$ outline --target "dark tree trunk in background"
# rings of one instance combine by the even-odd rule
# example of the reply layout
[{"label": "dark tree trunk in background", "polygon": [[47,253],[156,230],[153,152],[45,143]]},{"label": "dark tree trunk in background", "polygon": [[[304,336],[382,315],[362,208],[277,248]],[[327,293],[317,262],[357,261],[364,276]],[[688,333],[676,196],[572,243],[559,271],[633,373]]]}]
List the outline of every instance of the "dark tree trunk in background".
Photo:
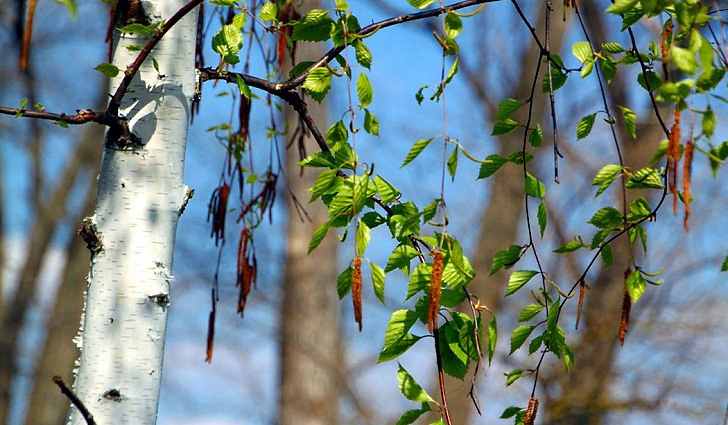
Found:
[{"label": "dark tree trunk in background", "polygon": [[[311,221],[302,217],[288,196],[286,267],[282,289],[283,293],[280,311],[280,369],[281,377],[280,384],[279,425],[339,425],[339,385],[341,341],[338,319],[339,311],[339,302],[336,292],[336,239],[329,235],[311,256],[307,255],[308,244],[314,230],[328,219],[327,211],[320,202],[308,204],[309,195],[308,188],[312,186],[317,174],[316,170],[306,169],[301,176],[300,159],[297,141],[286,152],[288,187],[305,208]],[[324,52],[322,44],[298,43],[296,50],[296,62],[320,57]],[[326,106],[312,101],[309,105],[310,113],[320,128],[326,128]],[[285,116],[289,137],[298,126],[298,116],[287,107]],[[304,141],[307,152],[314,153],[317,148],[312,138],[307,136]],[[319,1],[305,1],[301,14],[311,8],[320,7]]]}]

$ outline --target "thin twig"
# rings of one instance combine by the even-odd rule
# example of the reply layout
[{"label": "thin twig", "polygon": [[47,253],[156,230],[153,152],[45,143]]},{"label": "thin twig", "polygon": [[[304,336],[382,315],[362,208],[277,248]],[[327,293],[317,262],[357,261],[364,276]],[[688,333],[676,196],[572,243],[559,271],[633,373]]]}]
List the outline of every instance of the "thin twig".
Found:
[{"label": "thin twig", "polygon": [[88,425],[96,425],[96,423],[93,416],[83,403],[78,397],[71,389],[67,387],[63,380],[60,376],[54,376],[52,379],[54,383],[58,386],[60,390],[71,402],[79,411],[85,420]]}]

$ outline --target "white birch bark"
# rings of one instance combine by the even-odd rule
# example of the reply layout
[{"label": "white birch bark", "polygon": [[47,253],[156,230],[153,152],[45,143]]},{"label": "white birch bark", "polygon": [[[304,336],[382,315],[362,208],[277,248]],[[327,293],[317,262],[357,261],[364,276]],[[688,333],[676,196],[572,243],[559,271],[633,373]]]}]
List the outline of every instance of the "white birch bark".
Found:
[{"label": "white birch bark", "polygon": [[[174,26],[163,38],[140,69],[121,104],[120,114],[129,118],[131,130],[140,137],[144,147],[131,152],[106,147],[103,155],[95,214],[86,221],[95,225],[103,247],[92,259],[81,327],[76,342],[81,350],[74,390],[100,425],[127,424],[150,425],[156,422],[161,375],[174,243],[178,217],[188,196],[188,188],[182,183],[186,142],[195,75],[194,64],[196,14],[194,10]],[[145,40],[134,37],[117,35],[113,63],[123,71],[132,61],[138,52],[126,49],[127,45],[143,45]],[[143,1],[147,16],[153,21],[170,18],[187,1],[179,0]],[[86,423],[80,413],[73,407],[68,423],[74,425]],[[112,80],[112,91],[117,87],[124,72]],[[153,58],[158,65],[160,76],[153,66]]]}]

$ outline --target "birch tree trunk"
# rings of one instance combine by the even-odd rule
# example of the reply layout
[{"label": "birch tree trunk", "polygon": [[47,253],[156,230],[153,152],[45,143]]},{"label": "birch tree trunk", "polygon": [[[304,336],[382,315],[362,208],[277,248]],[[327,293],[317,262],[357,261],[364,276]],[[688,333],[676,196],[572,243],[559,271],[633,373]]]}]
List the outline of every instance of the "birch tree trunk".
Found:
[{"label": "birch tree trunk", "polygon": [[[166,34],[140,69],[121,104],[120,113],[128,118],[131,130],[142,140],[143,147],[130,151],[107,146],[103,154],[95,214],[84,221],[87,243],[98,237],[99,249],[93,254],[80,333],[76,340],[81,352],[74,389],[99,424],[107,425],[124,424],[151,425],[156,422],[173,254],[177,222],[189,190],[183,185],[183,170],[191,100],[194,88],[194,64],[196,13],[189,13]],[[142,1],[146,16],[152,22],[167,19],[187,2],[181,0]],[[122,70],[133,61],[136,53],[126,46],[143,44],[145,40],[117,34],[113,63]],[[69,425],[84,425],[84,419],[74,407],[69,417]],[[112,90],[117,86],[123,76],[123,72],[111,82]]]},{"label": "birch tree trunk", "polygon": [[[283,288],[283,298],[280,310],[280,366],[281,370],[279,416],[279,425],[339,425],[338,409],[339,401],[339,376],[341,364],[341,337],[338,323],[339,303],[335,288],[337,263],[336,256],[337,244],[335,238],[330,237],[323,241],[312,256],[307,255],[308,244],[314,230],[327,220],[327,211],[321,203],[306,203],[311,196],[307,189],[312,186],[317,174],[310,169],[304,169],[302,174],[299,164],[299,151],[292,145],[287,152],[287,183],[290,190],[304,206],[312,221],[303,220],[292,203],[288,203],[287,226],[287,254]],[[296,55],[297,62],[319,58],[324,54],[323,45],[303,42],[297,44]],[[310,101],[309,110],[320,129],[326,126],[326,105]],[[297,114],[287,107],[286,112],[287,131],[290,136],[299,123]],[[308,9],[321,6],[318,0],[306,0],[299,12],[303,15]],[[317,148],[311,136],[307,135],[304,139],[304,144],[308,152],[314,152]]]}]

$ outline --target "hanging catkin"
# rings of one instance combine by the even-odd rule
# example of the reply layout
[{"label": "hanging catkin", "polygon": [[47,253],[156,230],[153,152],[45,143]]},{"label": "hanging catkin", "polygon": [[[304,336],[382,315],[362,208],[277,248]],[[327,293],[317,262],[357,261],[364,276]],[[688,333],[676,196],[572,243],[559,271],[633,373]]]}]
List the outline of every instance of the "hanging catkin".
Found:
[{"label": "hanging catkin", "polygon": [[432,254],[433,258],[430,291],[430,301],[428,311],[428,327],[431,332],[433,332],[437,326],[437,317],[439,310],[442,285],[442,277],[444,266],[443,252],[437,250]]}]

